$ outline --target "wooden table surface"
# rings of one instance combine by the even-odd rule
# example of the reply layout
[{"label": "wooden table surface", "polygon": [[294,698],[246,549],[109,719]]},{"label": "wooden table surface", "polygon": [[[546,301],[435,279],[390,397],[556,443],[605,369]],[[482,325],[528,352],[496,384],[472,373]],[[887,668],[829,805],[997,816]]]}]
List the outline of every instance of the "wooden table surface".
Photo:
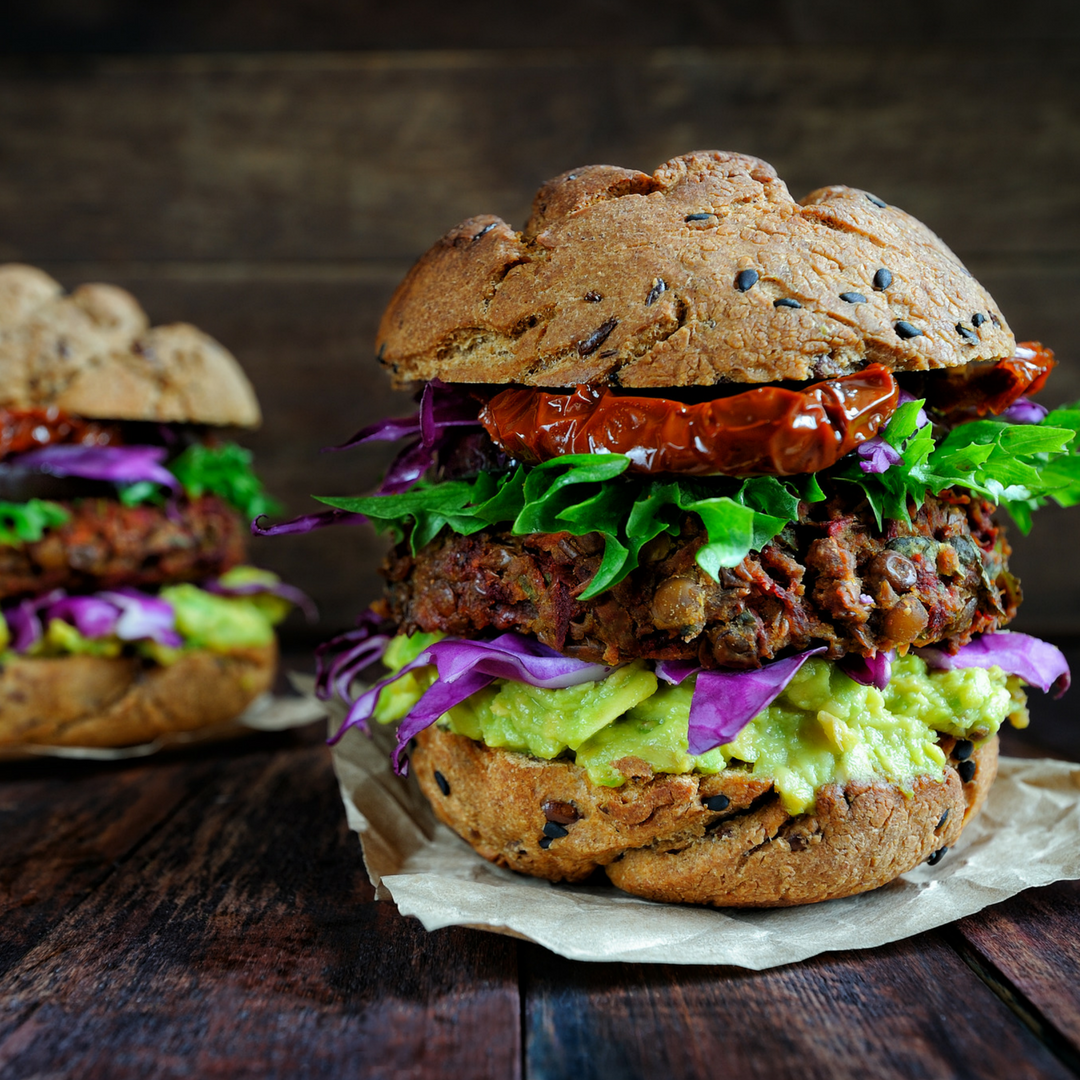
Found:
[{"label": "wooden table surface", "polygon": [[[189,1077],[644,1077],[848,1077],[1072,1077],[1080,1074],[1080,882],[1034,889],[950,926],[876,950],[834,953],[762,973],[719,967],[580,963],[508,937],[455,927],[431,933],[372,896],[355,835],[349,832],[319,724],[298,731],[126,763],[37,762],[0,767],[0,1080]],[[1034,707],[1036,736],[1007,736],[1007,752],[1080,757],[1075,707],[1039,700]],[[1067,650],[1076,667],[1080,645]]]}]

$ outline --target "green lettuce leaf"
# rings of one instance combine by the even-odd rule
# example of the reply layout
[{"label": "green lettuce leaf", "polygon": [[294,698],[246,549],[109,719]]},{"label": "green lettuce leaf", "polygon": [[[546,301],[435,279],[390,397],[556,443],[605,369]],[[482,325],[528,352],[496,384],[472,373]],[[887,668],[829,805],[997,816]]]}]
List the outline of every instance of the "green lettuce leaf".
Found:
[{"label": "green lettuce leaf", "polygon": [[381,531],[389,531],[398,541],[407,537],[414,554],[446,526],[464,536],[500,524],[516,535],[565,531],[575,535],[598,532],[605,542],[601,565],[581,598],[588,599],[620,582],[637,566],[642,547],[664,532],[677,534],[684,514],[697,514],[706,529],[707,541],[696,557],[705,572],[716,578],[721,568],[736,566],[749,552],[765,545],[797,516],[800,500],[817,501],[825,497],[813,477],[779,480],[769,477],[740,480],[722,477],[693,480],[659,480],[626,474],[630,459],[620,455],[570,455],[497,477],[483,473],[475,479],[434,483],[423,481],[406,493],[364,497],[319,497],[328,506],[366,515]]},{"label": "green lettuce leaf", "polygon": [[[264,514],[271,515],[280,511],[279,504],[266,493],[261,482],[251,467],[252,455],[250,451],[232,442],[214,446],[195,443],[166,465],[180,482],[189,496],[198,497],[204,494],[212,494],[221,498],[249,520]],[[133,502],[141,501],[142,492],[132,492],[129,487],[125,501]]]},{"label": "green lettuce leaf", "polygon": [[13,546],[23,543],[31,543],[39,541],[48,529],[60,526],[70,519],[70,513],[65,508],[54,502],[36,499],[31,499],[22,503],[0,501],[0,544]]},{"label": "green lettuce leaf", "polygon": [[1080,425],[1080,410],[1074,407],[1052,411],[1039,424],[1014,424],[996,419],[978,420],[953,427],[939,442],[934,439],[930,424],[917,429],[916,418],[923,401],[912,401],[898,408],[882,436],[902,454],[902,462],[877,475],[862,472],[857,458],[851,458],[831,475],[839,479],[859,485],[865,494],[880,526],[885,519],[908,521],[910,506],[920,507],[929,493],[935,495],[948,488],[963,488],[1005,507],[1024,533],[1030,529],[1032,511],[1051,497],[1062,505],[1073,505],[1080,500],[1080,456],[1074,450]]}]

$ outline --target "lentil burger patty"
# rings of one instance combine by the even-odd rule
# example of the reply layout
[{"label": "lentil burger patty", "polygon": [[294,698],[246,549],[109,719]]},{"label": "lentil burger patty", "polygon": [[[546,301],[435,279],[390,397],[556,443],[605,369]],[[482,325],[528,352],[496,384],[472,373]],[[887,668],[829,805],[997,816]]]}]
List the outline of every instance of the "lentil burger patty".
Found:
[{"label": "lentil burger patty", "polygon": [[688,514],[678,538],[662,535],[643,550],[642,564],[620,583],[591,600],[579,600],[601,561],[604,545],[599,535],[531,534],[485,531],[464,537],[447,531],[413,557],[405,544],[394,548],[383,565],[390,616],[408,632],[419,630],[469,636],[489,630],[516,630],[579,659],[613,664],[636,659],[697,659],[704,667],[755,668],[787,649],[826,643],[831,657],[943,641],[961,645],[1010,621],[1019,599],[1017,582],[1007,570],[1008,544],[988,502],[956,494],[928,498],[909,524],[887,520],[879,530],[858,491],[841,484],[826,502],[801,505],[799,520],[714,582],[693,559],[706,538],[699,521]]},{"label": "lentil burger patty", "polygon": [[71,516],[65,523],[49,530],[40,541],[0,546],[0,598],[6,600],[58,588],[81,592],[124,585],[141,587],[202,579],[218,575],[244,560],[246,530],[238,514],[218,497],[207,495],[191,500],[181,499],[164,508],[152,505],[126,506],[113,499],[87,499],[65,505]]}]

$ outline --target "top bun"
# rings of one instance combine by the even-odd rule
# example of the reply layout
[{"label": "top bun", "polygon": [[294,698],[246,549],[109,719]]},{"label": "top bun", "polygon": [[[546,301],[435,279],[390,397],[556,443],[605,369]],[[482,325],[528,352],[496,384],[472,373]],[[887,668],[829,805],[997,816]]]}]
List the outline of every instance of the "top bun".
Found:
[{"label": "top bun", "polygon": [[129,293],[112,285],[84,284],[66,296],[58,283],[37,268],[16,264],[0,265],[0,408],[57,408],[86,418],[208,424],[218,426],[257,427],[262,419],[253,388],[234,357],[210,337],[184,323],[150,329],[145,313]]},{"label": "top bun", "polygon": [[675,158],[651,175],[611,166],[591,166],[564,174],[541,187],[525,230],[519,234],[494,215],[472,218],[452,230],[419,260],[396,291],[378,329],[378,353],[399,386],[436,377],[448,382],[513,383],[552,387],[601,382],[633,388],[801,380],[851,373],[874,361],[896,371],[935,369],[1009,357],[1016,341],[993,300],[938,237],[913,217],[866,192],[841,186],[822,188],[796,203],[771,166],[756,158],[729,152],[701,151]]}]

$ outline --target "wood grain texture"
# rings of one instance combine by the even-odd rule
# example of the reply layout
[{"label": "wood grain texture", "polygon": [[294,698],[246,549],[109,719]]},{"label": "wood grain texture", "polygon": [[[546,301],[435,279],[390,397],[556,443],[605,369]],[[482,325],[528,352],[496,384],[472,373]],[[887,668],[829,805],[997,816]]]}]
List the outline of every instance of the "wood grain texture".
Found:
[{"label": "wood grain texture", "polygon": [[318,744],[274,752],[253,750],[216,758],[212,783],[159,829],[0,979],[0,1076],[158,1077],[411,1076],[442,1075],[514,1077],[519,1065],[518,1006],[514,943],[460,928],[428,935],[388,905],[374,903],[354,836],[347,833],[326,747]]},{"label": "wood grain texture", "polygon": [[1073,1068],[1080,1066],[1080,882],[1070,881],[1028,891],[959,922],[955,928],[971,947],[980,966],[998,978],[1003,986],[1016,989],[1032,1010],[1037,1023],[1057,1033],[1073,1049]]},{"label": "wood grain texture", "polygon": [[945,5],[928,0],[910,0],[900,9],[851,4],[851,0],[820,0],[810,8],[793,0],[765,0],[753,5],[727,0],[669,0],[661,9],[646,0],[550,0],[539,13],[528,5],[497,4],[487,0],[460,0],[452,5],[406,0],[392,6],[361,0],[280,0],[272,5],[253,0],[181,0],[167,5],[143,4],[136,0],[99,0],[92,5],[48,1],[12,7],[5,20],[5,40],[14,51],[77,52],[238,50],[504,48],[526,42],[535,46],[564,47],[572,43],[602,50],[678,45],[790,43],[794,42],[887,44],[897,39],[946,41],[970,50],[987,42],[1060,41],[1078,36],[1076,8],[1066,0],[1038,0],[1023,6],[988,6],[976,0],[961,0]]},{"label": "wood grain texture", "polygon": [[6,971],[114,871],[114,866],[205,784],[213,766],[171,763],[154,766],[107,766],[87,769],[84,763],[9,764],[0,767],[0,971]]},{"label": "wood grain texture", "polygon": [[582,1080],[613,1076],[628,1080],[658,1076],[748,1078],[890,1078],[1061,1077],[1073,1075],[1026,1031],[947,946],[933,935],[866,952],[834,954],[759,974],[719,968],[675,968],[573,963],[525,946],[521,953],[525,972],[526,1072],[530,1078],[576,1077]]},{"label": "wood grain texture", "polygon": [[772,162],[797,196],[830,182],[865,187],[928,222],[959,252],[1076,251],[1080,208],[1073,183],[1080,161],[1077,111],[1080,59],[1074,52],[1015,47],[961,51],[923,46],[918,51],[823,47],[653,51],[628,55],[545,51],[96,59],[47,68],[9,61],[0,68],[0,257],[40,261],[68,259],[413,259],[451,226],[474,213],[493,212],[521,225],[539,182],[576,165],[604,162],[648,169],[691,148],[716,146],[757,154]]}]

